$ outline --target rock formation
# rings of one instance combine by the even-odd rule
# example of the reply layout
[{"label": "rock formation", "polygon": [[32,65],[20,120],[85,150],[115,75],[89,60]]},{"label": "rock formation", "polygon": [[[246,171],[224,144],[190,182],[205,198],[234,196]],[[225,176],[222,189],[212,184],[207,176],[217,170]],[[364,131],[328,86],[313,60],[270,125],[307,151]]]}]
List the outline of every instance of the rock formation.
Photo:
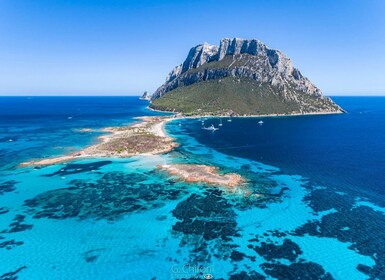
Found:
[{"label": "rock formation", "polygon": [[150,100],[151,98],[151,96],[146,90],[140,98],[142,100]]},{"label": "rock formation", "polygon": [[[268,48],[265,44],[255,39],[247,40],[236,38],[232,39],[226,38],[220,41],[220,47],[206,43],[191,48],[184,62],[172,70],[167,77],[165,83],[156,90],[152,97],[152,107],[166,110],[185,111],[177,106],[166,107],[160,100],[165,95],[178,89],[186,94],[192,90],[197,89],[194,85],[215,81],[220,82],[225,78],[230,84],[239,83],[238,91],[252,91],[252,97],[268,93],[277,96],[284,102],[290,102],[290,108],[277,110],[276,114],[287,113],[338,112],[344,111],[327,97],[323,96],[321,90],[303,76],[299,70],[293,67],[291,60],[280,51]],[[232,110],[237,114],[237,108],[227,108],[228,104],[221,109],[227,111]],[[241,84],[245,81],[252,81],[252,85],[245,87]],[[235,86],[232,94],[237,95],[238,90]],[[258,89],[258,85],[264,89],[263,93]],[[199,91],[205,91],[201,84]],[[251,107],[248,114],[254,114]],[[275,113],[273,109],[265,112]],[[215,91],[215,87],[210,87],[211,91]],[[258,96],[258,102],[264,101]],[[173,99],[180,97],[174,94]],[[299,106],[293,106],[294,102]],[[217,103],[222,101],[218,98]],[[270,106],[273,104],[265,104]]]}]

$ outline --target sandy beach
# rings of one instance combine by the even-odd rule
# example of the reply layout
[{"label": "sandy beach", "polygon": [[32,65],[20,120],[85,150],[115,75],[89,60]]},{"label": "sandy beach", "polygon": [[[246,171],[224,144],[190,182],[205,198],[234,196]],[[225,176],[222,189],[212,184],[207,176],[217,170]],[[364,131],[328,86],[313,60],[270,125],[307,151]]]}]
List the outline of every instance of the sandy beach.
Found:
[{"label": "sandy beach", "polygon": [[92,157],[128,157],[141,154],[158,154],[167,153],[179,145],[172,138],[168,137],[164,129],[164,124],[175,117],[140,117],[138,122],[128,126],[116,127],[109,127],[102,129],[102,131],[108,133],[99,137],[99,143],[85,148],[77,152],[67,155],[55,157],[33,160],[21,163],[19,167],[34,166],[45,166],[78,159]]},{"label": "sandy beach", "polygon": [[[154,117],[146,116],[134,118],[140,121],[128,126],[114,127],[108,127],[99,130],[108,134],[99,137],[99,143],[85,148],[77,152],[67,155],[56,157],[37,159],[21,163],[19,167],[34,166],[45,166],[74,160],[83,158],[98,157],[128,157],[136,155],[149,155],[167,153],[179,145],[168,136],[164,128],[165,123],[172,120],[183,119],[187,118],[191,119],[208,118],[252,118],[275,117],[281,117],[328,114],[337,114],[343,112],[314,112],[316,113],[295,114],[285,115],[281,114],[259,115],[235,116],[229,116],[199,115],[187,116],[180,114],[169,116],[158,116]],[[76,132],[90,132],[94,130],[88,128],[81,128]],[[149,110],[155,111],[157,110],[148,107]]]}]

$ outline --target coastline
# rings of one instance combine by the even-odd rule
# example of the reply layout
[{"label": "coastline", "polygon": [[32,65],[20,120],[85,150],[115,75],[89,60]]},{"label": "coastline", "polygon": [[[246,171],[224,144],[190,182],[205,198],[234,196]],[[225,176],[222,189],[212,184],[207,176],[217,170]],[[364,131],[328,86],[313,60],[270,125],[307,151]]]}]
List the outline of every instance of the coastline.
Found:
[{"label": "coastline", "polygon": [[[182,118],[174,116],[170,117],[151,117],[145,116],[135,118],[141,121],[138,123],[134,123],[128,126],[116,127],[108,127],[101,130],[109,133],[98,137],[99,143],[87,147],[77,152],[67,155],[33,160],[21,163],[18,167],[41,167],[88,158],[103,158],[107,157],[124,158],[134,156],[149,156],[159,154],[164,154],[169,152],[179,145],[173,138],[169,137],[164,127],[167,122]],[[247,180],[237,173],[230,173],[224,174],[215,166],[189,163],[183,164],[176,164],[170,163],[161,165],[155,166],[158,171],[168,173],[169,176],[176,180],[182,180],[186,183],[203,183],[220,187],[225,187],[225,191],[234,194],[239,193],[249,196],[252,194],[247,189]]]},{"label": "coastline", "polygon": [[[18,167],[37,166],[46,166],[75,160],[85,158],[94,158],[113,157],[122,158],[140,155],[148,155],[163,154],[169,152],[179,145],[169,136],[165,129],[165,124],[170,121],[185,119],[214,118],[260,118],[283,117],[341,114],[346,111],[326,112],[316,112],[300,114],[276,114],[254,115],[237,116],[223,115],[197,115],[187,116],[177,112],[170,112],[157,110],[147,106],[147,109],[156,112],[169,113],[172,115],[166,116],[147,116],[135,117],[134,120],[141,120],[128,126],[106,127],[99,131],[108,133],[98,137],[99,142],[93,145],[88,146],[77,152],[66,155],[32,160],[20,163]],[[141,142],[150,142],[148,147],[134,147],[132,148],[127,146],[121,147],[118,145],[130,139],[135,140],[135,144],[141,144]],[[81,127],[80,131],[87,130]]]},{"label": "coastline", "polygon": [[334,111],[330,112],[328,111],[314,112],[302,113],[280,114],[271,114],[249,115],[214,115],[210,114],[206,115],[204,114],[190,115],[184,115],[183,113],[179,112],[165,111],[154,109],[148,106],[147,105],[146,109],[156,112],[173,114],[173,116],[178,116],[176,117],[181,119],[186,118],[193,118],[191,119],[198,118],[249,118],[282,117],[287,117],[304,116],[321,115],[325,115],[344,114],[348,112],[344,110],[338,111]]},{"label": "coastline", "polygon": [[[165,154],[179,146],[175,139],[170,137],[165,129],[165,125],[167,122],[185,119],[214,118],[252,118],[275,117],[300,116],[313,115],[338,114],[344,112],[314,112],[316,113],[283,115],[277,114],[266,115],[234,116],[198,115],[191,116],[187,116],[177,113],[165,116],[147,116],[135,117],[134,120],[138,120],[127,126],[107,127],[99,130],[107,134],[98,137],[98,143],[88,146],[77,152],[70,154],[54,157],[35,159],[25,162],[20,163],[18,167],[41,167],[89,158],[125,158],[135,156],[150,156],[158,154]],[[164,172],[174,179],[183,181],[186,183],[203,183],[223,187],[225,191],[233,194],[238,193],[246,196],[250,196],[247,179],[236,173],[223,174],[216,166],[189,163],[183,164],[177,164],[169,163],[155,167],[160,172]],[[79,131],[88,131],[88,129],[83,128]]]},{"label": "coastline", "polygon": [[93,158],[113,157],[122,158],[140,155],[151,155],[167,153],[179,145],[174,140],[174,139],[168,136],[164,128],[165,123],[176,118],[170,117],[149,117],[145,116],[133,118],[140,121],[127,126],[111,127],[107,127],[100,130],[107,133],[98,137],[98,143],[86,147],[79,151],[66,155],[59,156],[40,159],[35,159],[25,162],[20,163],[18,167],[37,166],[46,166],[75,160],[85,158]]}]

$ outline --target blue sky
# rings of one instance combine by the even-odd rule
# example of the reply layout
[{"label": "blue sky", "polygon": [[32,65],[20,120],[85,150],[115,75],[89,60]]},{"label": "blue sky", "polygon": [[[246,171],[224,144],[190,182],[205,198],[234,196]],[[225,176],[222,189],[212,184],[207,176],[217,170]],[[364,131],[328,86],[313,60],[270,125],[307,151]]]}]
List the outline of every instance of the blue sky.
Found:
[{"label": "blue sky", "polygon": [[385,0],[264,0],[244,1],[210,0],[168,1],[60,0],[0,0],[0,95],[49,95],[56,94],[109,95],[137,95],[146,90],[153,91],[163,83],[168,72],[183,61],[191,47],[204,41],[217,45],[222,37],[258,38],[269,46],[280,50],[287,54],[298,68],[328,95],[385,95]]}]

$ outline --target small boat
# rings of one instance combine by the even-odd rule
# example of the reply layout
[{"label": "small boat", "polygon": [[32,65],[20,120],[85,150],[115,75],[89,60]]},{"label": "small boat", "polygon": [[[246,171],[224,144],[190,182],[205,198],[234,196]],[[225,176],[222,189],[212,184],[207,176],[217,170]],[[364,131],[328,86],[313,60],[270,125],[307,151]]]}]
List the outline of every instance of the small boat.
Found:
[{"label": "small boat", "polygon": [[211,127],[203,127],[202,129],[213,131],[219,130],[219,128],[214,127],[214,125],[209,126]]},{"label": "small boat", "polygon": [[71,116],[66,119],[72,119],[72,116]]},{"label": "small boat", "polygon": [[180,124],[179,122],[178,126],[182,126],[181,122]]},{"label": "small boat", "polygon": [[264,123],[264,122],[262,120],[257,123],[261,125]]},{"label": "small boat", "polygon": [[231,122],[232,122],[232,119],[230,118],[226,121]]},{"label": "small boat", "polygon": [[220,121],[219,126],[223,126],[222,119],[220,117]]}]

